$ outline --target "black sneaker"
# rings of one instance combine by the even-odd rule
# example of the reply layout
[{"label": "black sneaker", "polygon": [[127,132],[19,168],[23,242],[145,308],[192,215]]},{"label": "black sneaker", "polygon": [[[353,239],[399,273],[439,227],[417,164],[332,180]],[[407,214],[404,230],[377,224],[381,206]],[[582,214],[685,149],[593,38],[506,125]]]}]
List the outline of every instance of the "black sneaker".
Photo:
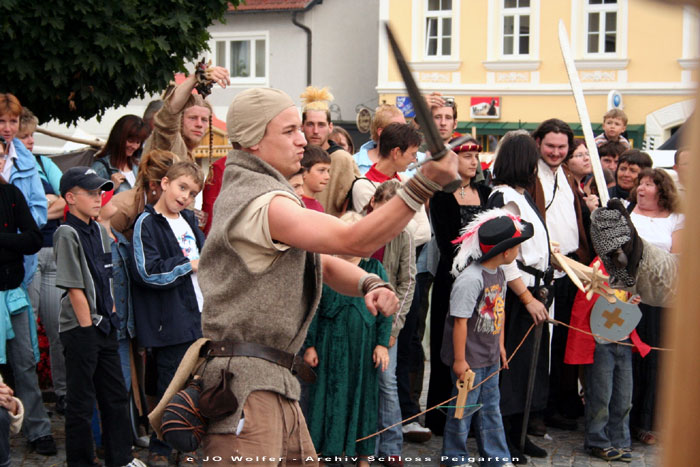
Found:
[{"label": "black sneaker", "polygon": [[63,396],[58,396],[55,405],[55,412],[61,415],[65,415],[65,395],[61,395]]},{"label": "black sneaker", "polygon": [[547,458],[547,451],[544,449],[536,445],[526,436],[524,450],[524,454],[532,457],[541,458]]},{"label": "black sneaker", "polygon": [[52,435],[47,435],[30,442],[31,447],[36,453],[47,456],[52,456],[57,454],[57,450],[55,442]]}]

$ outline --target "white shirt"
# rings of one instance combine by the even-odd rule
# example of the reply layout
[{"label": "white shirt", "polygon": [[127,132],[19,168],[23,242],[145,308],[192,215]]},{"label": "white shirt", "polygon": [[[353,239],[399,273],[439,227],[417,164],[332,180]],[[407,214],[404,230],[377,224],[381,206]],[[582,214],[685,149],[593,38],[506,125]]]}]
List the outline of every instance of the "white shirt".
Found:
[{"label": "white shirt", "polygon": [[6,182],[10,183],[10,177],[12,169],[14,165],[14,160],[16,160],[18,156],[17,155],[14,146],[10,140],[7,146],[8,147],[5,164],[2,174],[2,176]]},{"label": "white shirt", "polygon": [[[196,238],[191,228],[187,222],[179,213],[176,219],[166,218],[185,257],[190,261],[200,259],[200,253],[196,242]],[[203,305],[203,296],[198,282],[197,273],[193,272],[191,278],[195,293],[200,313],[201,313]]]},{"label": "white shirt", "polygon": [[[538,177],[543,188],[546,210],[546,222],[551,241],[558,242],[562,254],[566,255],[577,250],[579,246],[579,235],[574,200],[574,194],[561,166],[554,172],[541,158],[538,162]],[[556,277],[563,277],[563,272],[557,271]]]},{"label": "white shirt", "polygon": [[655,218],[632,212],[630,217],[640,237],[659,248],[667,252],[671,252],[672,242],[672,234],[676,231],[684,228],[684,214],[672,213],[667,217],[659,218]]},{"label": "white shirt", "polygon": [[[546,230],[537,213],[527,201],[524,195],[519,193],[514,189],[505,185],[499,185],[494,188],[492,193],[503,192],[504,209],[526,221],[533,224],[534,232],[533,237],[520,244],[519,252],[517,258],[524,264],[545,272],[549,265],[549,249]],[[525,285],[530,287],[535,285],[535,277],[519,269],[515,260],[513,262],[502,266],[508,282],[521,277]]]},{"label": "white shirt", "polygon": [[120,171],[120,172],[125,178],[131,187],[134,187],[136,184],[136,178],[133,171],[129,170],[130,171]]}]

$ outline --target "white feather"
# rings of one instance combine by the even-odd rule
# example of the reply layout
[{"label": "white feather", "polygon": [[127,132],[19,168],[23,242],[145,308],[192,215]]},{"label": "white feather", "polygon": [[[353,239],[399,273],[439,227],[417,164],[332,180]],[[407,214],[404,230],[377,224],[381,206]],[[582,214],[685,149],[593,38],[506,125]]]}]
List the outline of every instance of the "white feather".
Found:
[{"label": "white feather", "polygon": [[451,273],[456,277],[471,261],[479,259],[483,254],[479,242],[478,230],[483,223],[495,218],[505,216],[510,217],[518,230],[522,230],[523,227],[518,217],[501,208],[495,208],[483,212],[475,216],[470,223],[461,230],[458,239],[463,237],[468,234],[471,234],[460,242],[457,253],[453,262]]}]

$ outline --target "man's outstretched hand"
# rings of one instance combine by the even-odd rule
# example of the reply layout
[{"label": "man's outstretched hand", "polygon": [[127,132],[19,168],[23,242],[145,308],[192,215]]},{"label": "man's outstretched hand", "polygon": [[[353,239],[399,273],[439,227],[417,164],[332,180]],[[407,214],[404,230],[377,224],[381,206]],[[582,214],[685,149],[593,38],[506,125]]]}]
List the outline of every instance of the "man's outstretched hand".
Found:
[{"label": "man's outstretched hand", "polygon": [[390,316],[397,312],[399,305],[398,299],[393,291],[385,287],[379,287],[367,293],[364,297],[366,306],[371,313],[376,316],[378,312],[386,316]]}]

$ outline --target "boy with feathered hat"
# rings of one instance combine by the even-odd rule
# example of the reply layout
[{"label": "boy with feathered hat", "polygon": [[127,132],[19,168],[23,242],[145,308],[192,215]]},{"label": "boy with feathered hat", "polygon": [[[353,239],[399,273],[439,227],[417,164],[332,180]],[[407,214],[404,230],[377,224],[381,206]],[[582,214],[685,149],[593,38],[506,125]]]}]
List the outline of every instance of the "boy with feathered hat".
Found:
[{"label": "boy with feathered hat", "polygon": [[[533,225],[501,209],[492,209],[477,216],[464,230],[462,236],[455,240],[460,246],[453,265],[453,274],[457,276],[450,296],[450,311],[445,323],[441,353],[442,362],[453,368],[452,383],[462,379],[468,370],[475,372],[474,389],[468,393],[466,406],[481,404],[482,408],[473,415],[477,418],[476,433],[483,465],[494,466],[512,465],[507,445],[499,407],[500,397],[498,386],[499,357],[505,369],[507,364],[502,331],[505,319],[504,306],[506,284],[505,275],[500,266],[512,262],[517,257],[519,244],[533,236]],[[469,462],[469,454],[466,448],[466,440],[472,417],[467,415],[460,419],[454,418],[455,408],[450,408],[445,426],[441,462],[445,465],[461,465]],[[495,372],[495,377],[487,377]],[[456,386],[453,395],[457,392]]]}]

